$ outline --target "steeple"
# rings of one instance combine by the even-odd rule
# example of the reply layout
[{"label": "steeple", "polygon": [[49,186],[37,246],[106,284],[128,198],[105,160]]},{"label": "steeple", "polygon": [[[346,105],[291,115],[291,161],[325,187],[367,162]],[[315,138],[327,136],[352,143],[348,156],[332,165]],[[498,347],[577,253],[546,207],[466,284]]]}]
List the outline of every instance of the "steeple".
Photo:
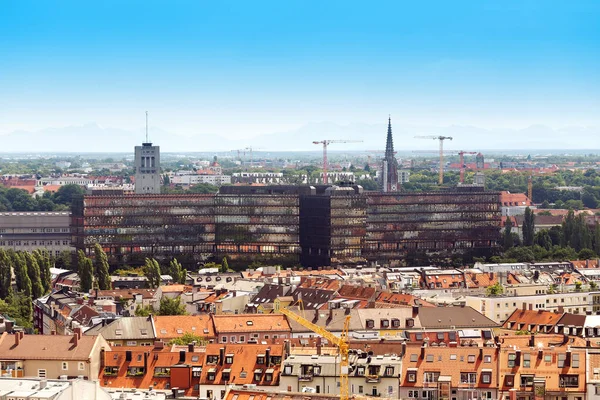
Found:
[{"label": "steeple", "polygon": [[392,132],[391,119],[391,115],[388,120],[388,126],[386,144],[385,157],[386,159],[390,159],[395,156],[394,155],[394,150]]}]

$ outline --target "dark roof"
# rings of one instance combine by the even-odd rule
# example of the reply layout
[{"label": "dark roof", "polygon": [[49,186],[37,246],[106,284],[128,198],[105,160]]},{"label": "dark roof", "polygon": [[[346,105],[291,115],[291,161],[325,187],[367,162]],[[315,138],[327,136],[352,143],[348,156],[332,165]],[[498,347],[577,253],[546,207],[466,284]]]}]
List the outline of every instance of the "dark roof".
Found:
[{"label": "dark roof", "polygon": [[565,313],[555,325],[572,326],[582,327],[585,325],[586,315],[584,314],[577,314]]},{"label": "dark roof", "polygon": [[281,297],[287,295],[291,288],[290,286],[277,285],[271,284],[265,284],[254,297],[251,302],[252,303],[257,304],[272,303],[276,298]]},{"label": "dark roof", "polygon": [[99,313],[95,310],[87,305],[83,305],[76,311],[71,316],[74,321],[76,321],[82,325],[89,325],[92,318],[99,316]]},{"label": "dark roof", "polygon": [[298,287],[292,294],[295,302],[301,299],[305,309],[317,309],[321,306],[326,303],[330,300],[335,296],[336,292],[331,290],[327,290],[310,288],[304,288]]},{"label": "dark roof", "polygon": [[464,307],[419,307],[418,312],[418,316],[421,327],[432,329],[441,328],[448,328],[452,327],[459,328],[497,327],[499,324],[481,314],[471,307],[466,306]]}]

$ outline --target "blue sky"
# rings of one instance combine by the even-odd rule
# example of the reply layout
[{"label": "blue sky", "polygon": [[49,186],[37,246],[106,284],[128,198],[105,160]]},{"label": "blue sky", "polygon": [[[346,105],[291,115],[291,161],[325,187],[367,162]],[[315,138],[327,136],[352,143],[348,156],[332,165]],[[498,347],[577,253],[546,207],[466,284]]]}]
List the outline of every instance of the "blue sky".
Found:
[{"label": "blue sky", "polygon": [[138,129],[143,126],[145,109],[150,111],[151,123],[164,130],[184,135],[215,134],[241,138],[295,129],[308,123],[328,121],[340,124],[382,122],[390,112],[396,121],[419,125],[472,125],[488,128],[521,128],[538,123],[554,127],[600,125],[600,1],[351,1],[217,1],[151,0],[53,1],[1,0],[0,5],[0,135],[19,129],[30,130],[93,123],[123,129]]}]

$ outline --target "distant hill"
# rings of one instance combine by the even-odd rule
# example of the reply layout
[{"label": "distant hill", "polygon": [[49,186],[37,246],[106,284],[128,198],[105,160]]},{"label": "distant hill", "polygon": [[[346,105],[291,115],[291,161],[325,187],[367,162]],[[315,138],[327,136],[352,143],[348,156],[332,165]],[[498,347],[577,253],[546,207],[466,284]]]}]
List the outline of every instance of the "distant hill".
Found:
[{"label": "distant hill", "polygon": [[[482,150],[573,149],[600,148],[600,129],[596,127],[583,127],[575,126],[555,129],[542,125],[534,125],[521,129],[488,129],[471,126],[454,125],[446,127],[416,126],[393,123],[394,144],[396,151],[429,150],[435,152],[438,148],[437,141],[413,138],[418,135],[438,135],[451,136],[455,139],[446,143],[446,149],[457,150]],[[331,145],[331,151],[384,150],[387,128],[387,123],[375,124],[357,123],[342,125],[330,122],[312,122],[290,131],[260,135],[243,140],[238,140],[218,135],[200,135],[189,137],[155,128],[150,128],[150,140],[161,147],[162,152],[198,152],[225,151],[250,146],[265,151],[318,151],[321,147],[311,142],[326,139],[362,140],[364,143],[348,143]],[[139,145],[144,139],[144,130],[134,131],[103,127],[94,123],[84,125],[45,129],[38,131],[16,131],[0,136],[0,152],[132,152],[135,145]]]}]

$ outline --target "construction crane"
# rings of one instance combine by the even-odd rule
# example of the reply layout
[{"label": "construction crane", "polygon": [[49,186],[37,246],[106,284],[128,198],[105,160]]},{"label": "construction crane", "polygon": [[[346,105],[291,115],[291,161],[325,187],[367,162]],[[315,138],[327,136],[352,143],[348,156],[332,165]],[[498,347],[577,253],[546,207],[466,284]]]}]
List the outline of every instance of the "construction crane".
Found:
[{"label": "construction crane", "polygon": [[346,316],[341,336],[339,337],[325,329],[313,323],[301,316],[293,312],[286,308],[281,308],[278,310],[289,319],[307,328],[326,339],[338,348],[341,357],[340,364],[340,400],[349,400],[349,380],[348,376],[349,372],[349,350],[348,335],[350,319],[350,316]]},{"label": "construction crane", "polygon": [[328,185],[328,180],[327,171],[328,167],[327,152],[327,145],[334,143],[361,143],[363,140],[324,140],[320,141],[313,141],[313,144],[323,144],[323,183]]},{"label": "construction crane", "polygon": [[415,136],[415,138],[428,139],[439,140],[439,156],[440,160],[439,175],[438,181],[439,185],[443,185],[444,163],[443,148],[443,144],[445,140],[451,140],[454,138],[447,136],[442,136],[428,135],[426,136]]},{"label": "construction crane", "polygon": [[464,177],[465,167],[464,158],[464,154],[477,154],[477,152],[461,151],[459,151],[458,154],[460,157],[460,180],[459,180],[461,184],[464,184]]}]

